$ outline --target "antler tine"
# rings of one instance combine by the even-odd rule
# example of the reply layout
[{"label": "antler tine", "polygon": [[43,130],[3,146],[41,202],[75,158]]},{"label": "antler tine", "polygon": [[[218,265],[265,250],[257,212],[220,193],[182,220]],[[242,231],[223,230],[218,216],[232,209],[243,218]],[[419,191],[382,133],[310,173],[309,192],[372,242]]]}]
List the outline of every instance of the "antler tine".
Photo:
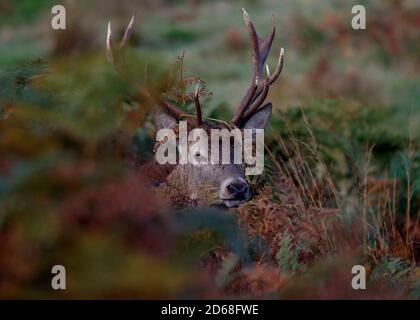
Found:
[{"label": "antler tine", "polygon": [[168,102],[161,99],[158,99],[158,104],[165,109],[171,114],[175,116],[176,118],[180,118],[182,116],[187,114],[181,110],[174,105]]},{"label": "antler tine", "polygon": [[267,76],[264,81],[263,84],[263,88],[261,93],[260,94],[252,104],[244,113],[242,119],[245,120],[250,116],[256,112],[262,104],[266,98],[268,94],[270,86],[270,73],[267,65]]},{"label": "antler tine", "polygon": [[250,40],[253,52],[253,74],[255,79],[257,75],[260,79],[262,75],[262,70],[272,44],[275,34],[275,25],[274,14],[272,17],[272,28],[270,33],[268,37],[264,38],[260,37],[256,31],[254,25],[245,9],[243,9],[243,16],[249,32]]},{"label": "antler tine", "polygon": [[120,49],[124,49],[127,45],[130,39],[134,24],[135,16],[133,15],[124,33],[123,39],[121,41],[120,45]]},{"label": "antler tine", "polygon": [[248,29],[251,47],[252,49],[252,74],[253,80],[257,78],[260,75],[258,71],[259,61],[258,63],[259,57],[259,38],[257,34],[254,26],[251,20],[249,15],[244,8],[242,8],[243,12],[243,17],[245,22]]},{"label": "antler tine", "polygon": [[[107,58],[109,62],[113,64],[116,62],[115,60],[117,52],[113,44],[112,37],[112,30],[111,23],[109,20],[107,33],[106,46]],[[132,16],[132,17],[125,31],[123,38],[120,43],[118,50],[123,51],[127,46],[131,36],[132,31],[134,26],[135,16]]]},{"label": "antler tine", "polygon": [[127,46],[130,39],[131,33],[133,29],[135,17],[133,15],[125,31],[124,36],[120,43],[118,47],[115,47],[113,43],[112,31],[111,22],[108,23],[108,26],[106,42],[106,53],[107,59],[109,63],[113,64],[118,73],[120,73],[124,78],[127,74],[126,65],[124,59],[124,52]]},{"label": "antler tine", "polygon": [[[274,83],[277,79],[281,73],[283,67],[284,59],[284,48],[281,48],[278,60],[275,71],[274,72],[272,75],[269,75],[270,79],[270,85]],[[263,90],[264,88],[264,83],[260,83],[256,91],[255,95],[251,101],[252,102],[256,100]]]},{"label": "antler tine", "polygon": [[173,104],[169,102],[165,101],[161,95],[154,92],[153,90],[149,89],[148,83],[146,83],[146,87],[143,91],[142,89],[142,94],[164,109],[170,114],[177,118],[177,119],[186,114],[185,112],[184,112]]},{"label": "antler tine", "polygon": [[274,14],[272,17],[272,28],[268,37],[262,38],[258,35],[248,13],[243,8],[243,17],[248,29],[252,51],[252,78],[251,83],[244,97],[241,101],[232,119],[233,124],[237,124],[246,110],[253,101],[255,101],[262,92],[264,88],[264,83],[261,84],[257,81],[262,78],[263,67],[271,47],[275,34],[275,27]]},{"label": "antler tine", "polygon": [[197,127],[202,125],[202,114],[201,107],[199,99],[199,87],[197,83],[195,90],[194,98],[196,113],[196,123]]},{"label": "antler tine", "polygon": [[258,85],[258,77],[256,77],[254,85],[250,86],[245,96],[242,100],[240,104],[236,109],[236,111],[232,119],[232,123],[238,123],[241,118],[247,107],[252,101],[256,91],[257,91]]},{"label": "antler tine", "polygon": [[109,20],[108,25],[106,43],[106,49],[107,59],[109,63],[114,64],[114,59],[112,39],[112,32],[111,23]]},{"label": "antler tine", "polygon": [[271,76],[270,79],[270,84],[274,83],[276,81],[280,74],[281,74],[284,62],[284,48],[281,48],[277,64],[275,71]]},{"label": "antler tine", "polygon": [[[131,36],[134,25],[135,20],[135,16],[133,15],[126,29],[125,30],[123,38],[117,48],[113,45],[111,22],[108,23],[107,37],[106,42],[106,49],[107,59],[114,67],[119,74],[125,79],[126,74],[124,56],[124,51],[127,47]],[[147,89],[140,90],[142,94],[149,98],[153,100],[159,105],[167,111],[174,116],[178,118],[186,114],[182,110],[178,108],[174,105],[166,101],[164,101],[160,95],[154,93],[146,88]]]}]

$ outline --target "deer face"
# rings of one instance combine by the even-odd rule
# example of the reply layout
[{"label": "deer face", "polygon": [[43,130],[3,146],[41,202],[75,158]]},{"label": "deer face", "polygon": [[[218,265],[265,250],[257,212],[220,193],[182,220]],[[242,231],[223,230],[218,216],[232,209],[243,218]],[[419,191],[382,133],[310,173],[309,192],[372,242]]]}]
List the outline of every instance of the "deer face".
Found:
[{"label": "deer face", "polygon": [[[229,207],[235,207],[247,201],[250,197],[250,189],[245,177],[243,164],[234,164],[234,143],[230,143],[230,164],[222,164],[221,158],[223,154],[219,153],[220,158],[219,164],[206,164],[196,163],[178,164],[168,178],[171,187],[178,190],[192,200],[203,205],[216,205],[220,204]],[[271,104],[267,104],[246,121],[240,129],[265,129],[271,115],[272,108]],[[158,109],[154,116],[154,123],[157,130],[175,128],[178,124],[176,118],[170,115],[161,109]],[[200,125],[204,130],[217,129],[228,129],[225,125],[218,123],[204,122]],[[212,144],[209,144],[209,148],[208,152],[210,155]],[[201,155],[198,153],[194,155],[199,158]],[[217,144],[221,145],[221,141],[217,141]]]}]

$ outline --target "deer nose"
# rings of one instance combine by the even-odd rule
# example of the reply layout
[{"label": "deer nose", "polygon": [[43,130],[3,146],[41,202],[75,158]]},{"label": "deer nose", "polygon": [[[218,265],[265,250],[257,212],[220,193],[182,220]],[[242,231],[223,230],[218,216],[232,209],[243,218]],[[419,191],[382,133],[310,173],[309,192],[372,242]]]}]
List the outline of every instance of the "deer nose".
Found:
[{"label": "deer nose", "polygon": [[226,188],[229,194],[235,199],[240,200],[244,200],[248,197],[249,191],[249,187],[247,183],[244,180],[240,179],[233,179],[226,187]]}]

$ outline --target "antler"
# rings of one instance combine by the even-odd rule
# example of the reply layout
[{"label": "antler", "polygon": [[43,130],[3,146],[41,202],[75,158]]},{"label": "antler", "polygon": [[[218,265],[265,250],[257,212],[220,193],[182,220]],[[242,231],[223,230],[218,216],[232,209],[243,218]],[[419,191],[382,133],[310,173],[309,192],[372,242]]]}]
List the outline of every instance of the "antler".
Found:
[{"label": "antler", "polygon": [[195,105],[196,111],[196,123],[197,127],[201,126],[202,124],[202,115],[201,106],[199,100],[199,85],[197,84],[195,89],[194,98]]},{"label": "antler", "polygon": [[126,65],[124,57],[124,53],[128,45],[129,40],[133,29],[135,16],[132,16],[131,20],[126,29],[123,38],[118,47],[115,47],[112,40],[112,33],[111,22],[108,23],[108,27],[106,43],[106,49],[107,59],[110,63],[114,65],[118,72],[126,75]]},{"label": "antler", "polygon": [[265,79],[261,82],[264,65],[272,44],[275,34],[275,30],[274,15],[272,18],[272,28],[268,37],[262,38],[258,35],[252,22],[247,12],[243,8],[243,16],[248,29],[252,51],[252,76],[250,85],[241,101],[236,109],[231,122],[236,125],[258,111],[258,109],[264,101],[268,93],[270,85],[276,81],[282,70],[284,58],[284,49],[281,48],[276,68],[273,74],[271,75],[267,64],[266,66],[267,74]]},{"label": "antler", "polygon": [[[106,50],[107,60],[113,65],[116,70],[123,78],[127,78],[127,66],[124,55],[130,39],[134,24],[135,17],[133,16],[124,33],[123,39],[117,47],[113,44],[111,22],[108,23],[108,29],[106,43]],[[150,98],[172,115],[179,119],[188,114],[171,103],[163,100],[160,94],[157,94],[150,90],[145,89],[142,93],[149,98]],[[201,108],[199,100],[199,94],[198,87],[197,85],[194,97],[197,114],[195,124],[199,127],[202,123],[202,117]]]}]

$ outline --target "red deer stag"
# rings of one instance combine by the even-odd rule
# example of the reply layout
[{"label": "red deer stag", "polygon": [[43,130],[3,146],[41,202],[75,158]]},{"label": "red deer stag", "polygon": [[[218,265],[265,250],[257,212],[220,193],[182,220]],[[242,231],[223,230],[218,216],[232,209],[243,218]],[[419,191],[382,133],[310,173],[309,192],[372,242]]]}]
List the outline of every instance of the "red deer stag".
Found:
[{"label": "red deer stag", "polygon": [[[272,20],[272,26],[270,34],[266,38],[262,38],[258,35],[248,13],[243,9],[243,16],[248,30],[252,52],[252,74],[250,84],[234,113],[231,122],[203,118],[200,104],[198,90],[195,91],[195,104],[196,114],[187,116],[185,112],[166,99],[160,94],[150,94],[149,90],[145,95],[153,100],[158,106],[153,116],[154,124],[157,130],[166,128],[177,129],[179,119],[188,119],[188,129],[195,128],[201,128],[207,131],[214,129],[264,129],[268,123],[272,110],[272,103],[264,103],[271,85],[277,80],[282,70],[285,50],[281,49],[275,70],[271,75],[267,64],[265,78],[263,74],[264,65],[275,35],[274,16]],[[223,205],[227,207],[236,207],[250,199],[250,190],[245,177],[243,164],[231,164],[203,164],[199,165],[187,164],[180,164],[171,166],[162,187],[170,198],[175,201],[183,199],[197,205]],[[128,44],[134,21],[134,16],[125,31],[122,41],[118,46],[114,46],[112,39],[111,26],[109,22],[106,45],[108,61],[113,64],[117,72],[121,73],[126,66],[123,58],[124,50]],[[146,164],[146,171],[151,170],[153,164]]]}]

